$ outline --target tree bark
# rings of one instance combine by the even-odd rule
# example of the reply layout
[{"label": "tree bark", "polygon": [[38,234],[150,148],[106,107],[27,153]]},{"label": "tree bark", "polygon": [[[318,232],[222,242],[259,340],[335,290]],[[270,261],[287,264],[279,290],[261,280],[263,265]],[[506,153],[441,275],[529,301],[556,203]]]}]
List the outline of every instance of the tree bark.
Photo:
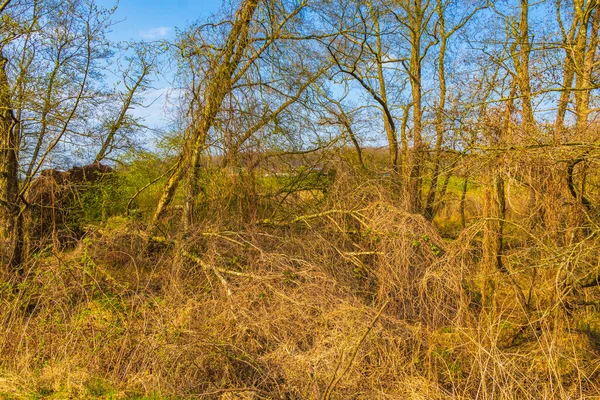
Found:
[{"label": "tree bark", "polygon": [[568,34],[564,31],[560,14],[560,7],[557,6],[557,20],[560,25],[563,36],[563,45],[565,56],[563,66],[563,76],[561,90],[559,98],[555,123],[555,135],[564,136],[565,122],[566,113],[568,106],[575,74],[574,68],[573,49],[577,27],[577,18],[573,18]]},{"label": "tree bark", "polygon": [[519,55],[517,56],[518,64],[518,83],[521,94],[523,119],[525,127],[526,135],[533,135],[535,126],[535,121],[533,112],[530,73],[530,61],[531,45],[529,39],[529,26],[528,22],[529,10],[529,0],[521,0],[521,11],[518,36],[519,46]]},{"label": "tree bark", "polygon": [[206,145],[206,139],[227,94],[231,91],[233,75],[238,67],[248,44],[251,20],[258,5],[258,0],[245,0],[239,10],[224,46],[217,56],[212,60],[214,73],[205,79],[209,82],[205,86],[203,97],[206,103],[199,109],[191,109],[191,116],[192,120],[189,127],[189,133],[183,153],[181,164],[172,175],[165,187],[149,228],[151,232],[157,227],[158,221],[171,201],[182,178],[187,177],[187,186],[185,191],[184,208],[182,219],[184,229],[188,229],[193,221],[195,203],[199,192],[199,186],[198,181],[202,171],[201,158]]},{"label": "tree bark", "polygon": [[414,9],[408,13],[409,22],[411,27],[410,32],[410,39],[411,53],[409,71],[413,104],[413,147],[409,154],[409,168],[408,203],[408,212],[417,213],[421,212],[421,187],[422,183],[421,170],[421,159],[423,147],[422,137],[423,125],[422,92],[422,51],[421,47],[422,43],[424,16],[425,11],[422,6],[421,0],[414,1]]},{"label": "tree bark", "polygon": [[434,205],[436,197],[438,182],[440,172],[441,152],[444,136],[444,115],[447,93],[446,85],[445,62],[446,48],[449,37],[446,33],[445,28],[445,20],[441,2],[442,1],[438,0],[437,6],[439,22],[439,29],[441,38],[439,51],[438,64],[439,99],[435,122],[436,138],[433,161],[433,168],[431,180],[424,211],[424,216],[429,220],[434,219]]},{"label": "tree bark", "polygon": [[17,122],[13,114],[11,92],[6,70],[7,59],[0,52],[0,239],[8,243],[10,257],[9,264],[13,270],[20,267],[22,247],[18,245],[22,238],[22,234],[17,223],[20,216],[18,170],[18,139]]},{"label": "tree bark", "polygon": [[[588,68],[591,56],[595,55],[595,49],[588,49],[588,35],[590,18],[597,6],[597,1],[590,1],[586,3],[582,0],[574,0],[575,10],[575,16],[579,23],[579,28],[575,45],[573,58],[574,62],[576,81],[575,102],[576,126],[580,132],[586,126],[589,105],[586,101],[590,98],[585,95],[589,92],[591,76],[588,76],[592,69]],[[596,28],[596,36],[597,34],[597,26]],[[592,42],[596,39],[592,38]]]},{"label": "tree bark", "polygon": [[[189,228],[193,222],[195,201],[199,193],[199,186],[198,181],[202,171],[201,157],[206,145],[206,139],[227,94],[231,92],[233,74],[238,67],[248,44],[251,21],[258,4],[258,0],[246,0],[239,11],[231,31],[228,36],[227,43],[220,57],[215,58],[217,70],[211,78],[205,93],[205,103],[200,119],[194,126],[191,137],[190,160],[188,174],[187,191],[184,204],[183,225],[185,229]],[[220,67],[217,62],[221,63]]]},{"label": "tree bark", "polygon": [[585,54],[585,59],[581,79],[581,92],[577,106],[577,126],[580,131],[584,130],[587,127],[590,110],[590,105],[591,91],[593,87],[592,76],[596,62],[596,54],[599,40],[598,38],[600,18],[600,11],[597,6],[591,11],[593,15],[591,23],[590,38]]}]

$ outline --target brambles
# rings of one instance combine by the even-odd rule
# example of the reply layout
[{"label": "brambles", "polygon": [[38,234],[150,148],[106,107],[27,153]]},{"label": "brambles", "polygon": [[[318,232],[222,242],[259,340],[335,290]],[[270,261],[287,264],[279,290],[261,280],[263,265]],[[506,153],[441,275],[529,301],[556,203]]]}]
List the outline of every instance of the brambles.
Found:
[{"label": "brambles", "polygon": [[[64,253],[60,260],[42,256],[31,270],[27,285],[18,289],[28,297],[12,296],[10,289],[1,293],[13,311],[3,314],[2,364],[15,357],[32,371],[18,380],[3,380],[2,393],[16,393],[24,387],[38,387],[37,394],[48,396],[126,396],[134,392],[193,397],[206,393],[225,393],[232,387],[276,397],[317,398],[325,394],[338,363],[345,369],[355,348],[357,353],[346,374],[341,375],[332,390],[332,396],[347,397],[360,390],[368,398],[383,390],[391,396],[406,397],[417,391],[431,398],[443,398],[454,390],[473,398],[484,383],[489,390],[510,390],[519,397],[559,396],[563,393],[593,393],[596,389],[593,379],[598,317],[591,309],[579,308],[572,299],[568,315],[557,300],[554,285],[558,266],[543,263],[555,254],[571,254],[568,266],[588,256],[572,247],[537,252],[524,244],[506,253],[505,264],[528,297],[529,310],[521,309],[511,282],[498,272],[488,277],[480,267],[482,224],[470,225],[456,241],[444,241],[425,218],[402,211],[389,202],[395,194],[374,181],[356,181],[357,186],[347,186],[353,178],[337,173],[345,188],[332,185],[324,202],[312,205],[315,212],[273,225],[257,225],[251,219],[240,225],[235,211],[203,224],[186,241],[195,256],[178,258],[179,244],[150,250],[141,224],[127,219],[112,219],[100,230],[91,231],[75,250]],[[484,305],[480,287],[483,279],[494,281],[494,305]],[[531,286],[531,271],[517,265],[527,250],[538,272]],[[14,334],[25,335],[32,358],[24,358]],[[363,340],[378,311],[385,302],[386,308]],[[594,236],[586,241],[590,257],[597,240]],[[573,373],[590,378],[585,383],[572,379]],[[364,199],[377,188],[379,198]],[[546,385],[551,378],[557,383],[555,389]],[[343,206],[346,212],[327,212]],[[557,355],[547,356],[551,345]]]},{"label": "brambles", "polygon": [[[416,399],[586,399],[600,394],[600,190],[597,61],[600,2],[593,1],[500,2],[305,0],[233,0],[215,16],[184,29],[160,47],[177,63],[176,90],[169,133],[157,130],[158,143],[142,152],[132,139],[145,128],[130,113],[149,84],[160,54],[151,44],[135,43],[123,50],[122,88],[106,91],[99,62],[113,60],[105,33],[110,13],[87,1],[12,0],[1,6],[0,48],[4,74],[0,78],[0,156],[3,160],[0,188],[0,397],[5,398]],[[72,168],[72,157],[81,156],[94,164]]]}]

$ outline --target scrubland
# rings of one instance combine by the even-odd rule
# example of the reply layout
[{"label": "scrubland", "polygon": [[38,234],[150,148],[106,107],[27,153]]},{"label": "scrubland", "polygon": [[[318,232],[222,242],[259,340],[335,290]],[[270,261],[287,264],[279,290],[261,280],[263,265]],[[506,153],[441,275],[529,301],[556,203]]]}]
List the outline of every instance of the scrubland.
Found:
[{"label": "scrubland", "polygon": [[[599,392],[600,314],[597,310],[598,289],[590,276],[597,273],[598,231],[592,217],[573,227],[568,211],[588,215],[578,204],[563,204],[564,211],[547,208],[537,225],[520,212],[528,207],[528,187],[509,179],[501,270],[486,258],[485,232],[493,218],[484,216],[487,181],[471,175],[466,196],[462,198],[463,177],[450,177],[446,198],[433,222],[402,210],[396,174],[355,168],[350,157],[341,156],[327,174],[316,170],[298,179],[299,173],[278,174],[244,170],[208,170],[197,226],[182,235],[179,222],[181,211],[176,199],[156,234],[147,234],[147,221],[160,192],[150,190],[139,195],[127,215],[125,207],[131,193],[158,172],[133,165],[80,192],[97,194],[85,200],[80,237],[55,247],[50,236],[39,239],[20,278],[1,283],[0,392],[4,398],[57,398],[374,399],[435,399],[594,398]],[[558,220],[551,231],[551,218]]]}]

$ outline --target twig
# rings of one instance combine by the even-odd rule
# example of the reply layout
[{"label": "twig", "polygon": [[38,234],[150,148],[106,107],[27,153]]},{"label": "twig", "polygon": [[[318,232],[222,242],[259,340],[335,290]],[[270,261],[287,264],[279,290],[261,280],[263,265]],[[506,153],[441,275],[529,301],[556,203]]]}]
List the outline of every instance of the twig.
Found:
[{"label": "twig", "polygon": [[228,389],[220,389],[210,392],[205,393],[198,395],[201,397],[210,397],[221,394],[227,393],[252,392],[263,398],[271,398],[269,393],[266,392],[259,389],[253,388],[232,388]]},{"label": "twig", "polygon": [[386,254],[384,252],[376,251],[360,251],[356,252],[343,252],[344,255],[348,256],[352,256],[371,255],[382,255]]},{"label": "twig", "polygon": [[340,375],[336,376],[342,361],[341,359],[337,366],[333,376],[327,388],[323,397],[323,400],[329,400],[333,390],[339,381],[349,370],[357,354],[360,347],[378,320],[383,311],[387,305],[389,301],[386,301],[380,309],[359,341],[355,347],[353,352],[347,365]]}]

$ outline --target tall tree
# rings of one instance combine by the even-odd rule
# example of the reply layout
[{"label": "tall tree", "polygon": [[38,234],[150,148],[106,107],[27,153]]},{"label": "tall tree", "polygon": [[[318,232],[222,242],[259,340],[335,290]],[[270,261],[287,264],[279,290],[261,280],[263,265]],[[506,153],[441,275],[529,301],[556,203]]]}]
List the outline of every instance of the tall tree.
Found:
[{"label": "tall tree", "polygon": [[439,88],[438,103],[435,112],[435,129],[436,135],[432,161],[433,169],[429,188],[424,209],[424,213],[425,217],[431,220],[435,215],[435,209],[436,197],[438,193],[438,181],[440,177],[442,148],[445,139],[446,123],[446,104],[447,98],[446,61],[448,42],[455,33],[465,26],[474,15],[484,7],[480,6],[476,7],[458,20],[456,24],[448,29],[446,27],[446,14],[449,8],[449,2],[441,0],[437,0],[436,4],[437,22],[437,30],[436,34],[439,39],[439,44],[437,66],[437,77],[439,84]]},{"label": "tall tree", "polygon": [[[98,161],[107,154],[107,149],[118,136],[117,132],[109,133],[100,149],[90,148],[90,144],[102,142],[103,131],[96,129],[105,107],[116,96],[103,88],[105,67],[113,54],[104,32],[112,25],[111,19],[114,9],[105,9],[85,0],[71,0],[60,2],[49,0],[15,0],[3,8],[3,24],[0,34],[1,71],[0,76],[0,100],[2,109],[0,141],[0,156],[2,160],[2,173],[0,177],[0,239],[9,243],[10,263],[13,270],[18,270],[21,263],[25,239],[24,221],[31,209],[26,199],[31,183],[42,169],[61,165],[63,160],[72,161],[71,153],[99,153]],[[126,107],[116,125],[123,126],[130,109]],[[92,154],[89,159],[82,159],[80,163],[93,161]],[[137,93],[140,85],[131,91]]]},{"label": "tall tree", "polygon": [[18,125],[14,115],[10,84],[6,72],[6,65],[8,61],[4,56],[0,54],[0,239],[8,243],[11,254],[9,264],[16,269],[20,262],[20,250],[14,240],[19,210],[18,161],[18,149],[19,145],[18,134]]},{"label": "tall tree", "polygon": [[344,7],[337,3],[331,5],[333,17],[338,27],[331,27],[337,30],[337,35],[327,43],[327,49],[336,66],[338,71],[354,82],[367,93],[381,113],[382,119],[381,124],[386,136],[388,147],[390,164],[396,171],[400,167],[398,136],[396,122],[393,113],[393,103],[389,98],[388,92],[390,88],[389,81],[391,80],[389,70],[400,61],[392,57],[390,45],[385,43],[386,38],[391,37],[389,23],[384,24],[383,17],[389,14],[380,2],[369,1],[364,4],[360,2],[355,3],[351,2]]},{"label": "tall tree", "polygon": [[[308,11],[309,2],[305,0],[300,2],[244,0],[239,5],[225,34],[219,28],[221,23],[203,25],[186,32],[179,44],[180,53],[190,87],[185,132],[185,144],[177,167],[167,183],[148,229],[153,232],[167,207],[171,202],[181,180],[186,181],[183,218],[184,227],[190,227],[195,215],[194,209],[200,192],[199,179],[202,173],[202,160],[209,146],[207,139],[218,128],[215,123],[223,113],[229,112],[224,106],[225,101],[230,104],[240,104],[236,96],[244,97],[244,103],[251,99],[258,99],[251,102],[257,108],[252,112],[240,111],[247,116],[252,116],[245,122],[246,128],[231,143],[230,153],[235,153],[255,134],[277,120],[278,116],[298,101],[301,96],[309,87],[327,68],[296,65],[302,67],[293,75],[279,73],[287,69],[284,47],[311,40],[313,35],[303,31],[302,14]],[[279,102],[271,103],[273,95],[279,97]],[[254,118],[257,110],[263,110]],[[279,81],[281,86],[273,85]]]},{"label": "tall tree", "polygon": [[412,98],[412,129],[413,145],[408,157],[405,175],[405,195],[406,207],[409,212],[418,213],[422,211],[421,191],[423,179],[422,174],[424,146],[423,136],[424,130],[423,69],[424,61],[428,52],[437,42],[436,38],[431,35],[431,24],[435,14],[435,9],[429,0],[413,0],[411,1],[397,1],[398,10],[394,14],[397,21],[404,29],[409,49],[408,61],[403,60],[402,64],[409,78]]}]

